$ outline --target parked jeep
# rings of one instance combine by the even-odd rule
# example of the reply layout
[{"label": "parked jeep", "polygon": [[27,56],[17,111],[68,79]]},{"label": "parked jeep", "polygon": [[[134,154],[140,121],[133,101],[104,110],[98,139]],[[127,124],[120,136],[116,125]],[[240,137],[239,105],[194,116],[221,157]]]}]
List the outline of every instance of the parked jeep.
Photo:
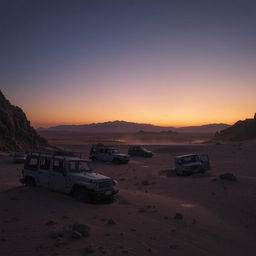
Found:
[{"label": "parked jeep", "polygon": [[71,195],[79,200],[89,202],[94,199],[112,199],[114,195],[119,191],[116,188],[117,182],[109,177],[93,172],[91,165],[89,161],[78,157],[57,155],[46,153],[31,153],[27,156],[22,173],[22,178],[20,181],[28,186],[39,186],[62,192]]},{"label": "parked jeep", "polygon": [[175,164],[175,170],[176,174],[180,176],[184,175],[188,175],[196,173],[203,173],[209,170],[210,170],[210,164],[208,155],[203,155],[191,154],[187,154],[189,155],[176,156],[174,160]]},{"label": "parked jeep", "polygon": [[90,154],[90,159],[94,161],[96,160],[103,161],[111,162],[116,163],[128,163],[130,159],[128,155],[126,154],[121,154],[118,149],[117,149],[112,146],[107,146],[103,144],[97,144],[92,146]]},{"label": "parked jeep", "polygon": [[137,156],[148,157],[152,157],[153,155],[153,153],[145,148],[141,146],[130,146],[128,149],[128,154],[131,156]]}]

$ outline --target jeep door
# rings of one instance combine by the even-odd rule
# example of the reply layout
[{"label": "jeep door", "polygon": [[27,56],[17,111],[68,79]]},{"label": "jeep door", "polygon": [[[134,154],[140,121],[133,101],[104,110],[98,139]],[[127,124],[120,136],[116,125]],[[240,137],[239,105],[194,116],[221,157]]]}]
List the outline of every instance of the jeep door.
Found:
[{"label": "jeep door", "polygon": [[103,148],[101,148],[97,150],[97,159],[101,161],[104,161],[105,155],[105,149]]},{"label": "jeep door", "polygon": [[105,149],[104,156],[103,154],[103,159],[101,160],[106,161],[112,161],[113,157],[112,154],[112,150],[110,149]]},{"label": "jeep door", "polygon": [[205,170],[210,170],[210,164],[208,155],[200,155],[200,159],[202,163],[202,168]]},{"label": "jeep door", "polygon": [[66,184],[66,180],[67,174],[66,170],[65,161],[62,159],[53,159],[53,163],[52,170],[50,177],[50,181],[49,185],[51,189],[58,191],[65,192]]},{"label": "jeep door", "polygon": [[49,187],[50,178],[51,172],[51,159],[47,158],[40,158],[39,162],[38,179],[39,182],[41,186],[45,187]]}]

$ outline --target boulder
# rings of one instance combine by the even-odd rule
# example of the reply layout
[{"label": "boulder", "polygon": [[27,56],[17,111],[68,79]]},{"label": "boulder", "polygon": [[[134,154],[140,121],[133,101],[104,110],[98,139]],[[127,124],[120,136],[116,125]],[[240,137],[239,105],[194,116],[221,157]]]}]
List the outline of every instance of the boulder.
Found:
[{"label": "boulder", "polygon": [[221,174],[219,175],[220,179],[224,180],[233,181],[237,181],[237,179],[235,175],[231,173],[223,173],[225,174]]},{"label": "boulder", "polygon": [[88,237],[90,233],[90,227],[84,224],[76,223],[75,222],[72,226],[72,231],[75,231],[79,233],[84,237]]}]

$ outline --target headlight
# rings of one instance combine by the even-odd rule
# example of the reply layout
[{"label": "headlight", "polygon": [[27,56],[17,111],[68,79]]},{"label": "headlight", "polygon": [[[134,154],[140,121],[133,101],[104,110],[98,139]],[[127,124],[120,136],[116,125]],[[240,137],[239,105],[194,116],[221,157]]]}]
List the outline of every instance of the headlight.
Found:
[{"label": "headlight", "polygon": [[118,186],[118,182],[116,180],[112,180],[112,182],[114,186]]}]

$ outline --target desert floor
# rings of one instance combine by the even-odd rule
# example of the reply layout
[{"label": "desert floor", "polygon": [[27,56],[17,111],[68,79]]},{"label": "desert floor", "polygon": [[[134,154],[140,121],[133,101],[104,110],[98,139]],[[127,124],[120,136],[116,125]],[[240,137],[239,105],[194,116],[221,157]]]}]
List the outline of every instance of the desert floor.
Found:
[{"label": "desert floor", "polygon": [[[189,145],[150,145],[146,147],[154,152],[154,158],[145,158],[133,157],[128,165],[120,165],[98,162],[94,163],[95,171],[111,177],[119,181],[120,191],[113,203],[105,203],[87,204],[76,201],[70,196],[37,187],[33,188],[25,187],[18,182],[21,175],[22,165],[13,163],[11,157],[5,154],[0,154],[0,255],[16,256],[24,255],[28,256],[33,255],[116,255],[198,255],[241,255],[246,256],[255,255],[256,247],[256,142],[244,143]],[[173,171],[173,160],[175,155],[186,153],[207,153],[210,157],[212,169],[207,173],[178,178]],[[77,239],[64,236],[60,237],[53,235],[65,230],[71,225],[76,222],[88,225],[91,229],[89,237]],[[82,151],[85,158],[89,155],[90,145],[78,140],[74,144],[71,138],[61,146],[78,151]],[[225,172],[231,172],[237,176],[237,182],[220,180],[218,175]],[[117,147],[123,152],[127,152],[128,145],[118,144]],[[176,212],[182,214],[183,219],[175,219]],[[108,224],[111,218],[115,224]]]}]

